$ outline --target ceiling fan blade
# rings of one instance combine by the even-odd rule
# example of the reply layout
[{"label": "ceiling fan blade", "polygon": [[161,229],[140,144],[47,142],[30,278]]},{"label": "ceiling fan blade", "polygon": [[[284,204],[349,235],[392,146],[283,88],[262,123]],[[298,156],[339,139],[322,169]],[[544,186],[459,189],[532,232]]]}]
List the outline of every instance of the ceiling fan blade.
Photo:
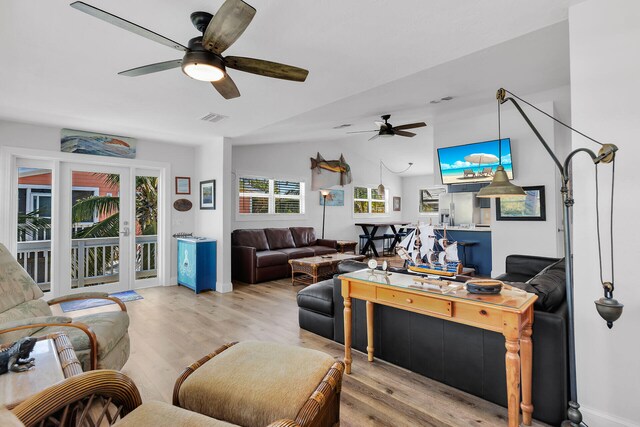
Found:
[{"label": "ceiling fan blade", "polygon": [[227,0],[219,9],[209,23],[204,33],[202,45],[208,50],[219,55],[235,42],[246,29],[252,20],[257,10],[241,0]]},{"label": "ceiling fan blade", "polygon": [[165,37],[152,31],[105,11],[80,1],[77,1],[70,4],[71,7],[126,30],[169,47],[182,51],[187,51],[188,49],[179,43]]},{"label": "ceiling fan blade", "polygon": [[373,140],[379,137],[379,134],[377,134],[367,140],[369,141]]},{"label": "ceiling fan blade", "polygon": [[289,80],[293,81],[304,82],[309,72],[304,69],[284,64],[263,60],[251,58],[230,56],[225,58],[225,62],[227,67],[250,73],[256,74],[268,77]]},{"label": "ceiling fan blade", "polygon": [[181,66],[182,59],[173,60],[156,63],[143,66],[123,71],[117,74],[130,77],[134,77],[148,74],[176,68]]},{"label": "ceiling fan blade", "polygon": [[378,132],[380,131],[377,129],[375,130],[358,131],[355,131],[345,132],[349,134],[361,133]]},{"label": "ceiling fan blade", "polygon": [[407,137],[414,137],[416,134],[412,132],[402,131],[403,130],[398,131],[397,128],[394,128],[394,132],[396,136],[397,135]]},{"label": "ceiling fan blade", "polygon": [[423,122],[419,122],[417,123],[406,124],[394,127],[394,130],[403,130],[416,128],[428,126]]},{"label": "ceiling fan blade", "polygon": [[239,97],[240,93],[237,87],[234,82],[228,74],[226,74],[225,77],[220,80],[211,82],[215,89],[226,99],[231,99]]}]

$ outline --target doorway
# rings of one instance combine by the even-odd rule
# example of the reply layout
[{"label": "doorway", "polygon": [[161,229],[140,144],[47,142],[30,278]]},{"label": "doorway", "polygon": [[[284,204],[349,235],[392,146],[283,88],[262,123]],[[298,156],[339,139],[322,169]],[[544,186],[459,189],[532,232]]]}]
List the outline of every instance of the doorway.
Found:
[{"label": "doorway", "polygon": [[94,291],[113,293],[137,288],[160,285],[168,279],[167,251],[163,235],[169,231],[164,216],[167,197],[163,178],[170,173],[166,165],[143,161],[144,168],[126,164],[105,165],[104,160],[88,156],[86,162],[79,163],[65,159],[44,159],[40,156],[12,155],[3,157],[3,163],[11,173],[5,175],[13,185],[3,187],[1,193],[7,195],[11,209],[11,226],[3,233],[5,241],[20,263],[49,298],[72,293]]}]

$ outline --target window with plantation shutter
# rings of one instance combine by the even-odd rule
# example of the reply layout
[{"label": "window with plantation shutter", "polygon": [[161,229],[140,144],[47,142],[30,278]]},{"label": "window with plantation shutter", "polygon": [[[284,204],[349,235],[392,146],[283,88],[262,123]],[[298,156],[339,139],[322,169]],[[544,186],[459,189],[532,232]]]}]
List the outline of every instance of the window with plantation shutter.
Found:
[{"label": "window with plantation shutter", "polygon": [[304,214],[304,182],[258,177],[244,176],[238,178],[238,215],[254,215],[259,214],[264,215],[275,214],[273,215],[284,214],[297,215]]},{"label": "window with plantation shutter", "polygon": [[354,186],[353,209],[354,216],[365,216],[378,214],[383,215],[388,213],[387,198],[387,191],[380,193],[377,188],[373,188]]}]

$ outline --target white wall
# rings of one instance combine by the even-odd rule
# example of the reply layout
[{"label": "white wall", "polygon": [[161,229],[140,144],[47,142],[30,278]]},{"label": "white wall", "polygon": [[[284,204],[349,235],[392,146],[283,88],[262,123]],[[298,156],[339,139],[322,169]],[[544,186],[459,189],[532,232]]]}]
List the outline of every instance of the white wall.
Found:
[{"label": "white wall", "polygon": [[438,215],[421,215],[419,212],[419,190],[434,186],[435,179],[433,173],[428,175],[423,175],[404,177],[402,179],[402,220],[414,223],[421,221],[428,223],[430,219],[433,219],[433,224],[438,223]]},{"label": "white wall", "polygon": [[[247,172],[267,177],[300,179],[306,183],[307,193],[305,198],[306,214],[302,219],[247,221],[237,219],[235,215],[237,200],[234,179],[234,216],[232,224],[233,229],[300,226],[314,226],[316,233],[320,237],[322,230],[322,207],[319,201],[319,191],[310,191],[311,183],[310,157],[315,157],[318,151],[327,160],[339,159],[341,152],[352,169],[353,184],[377,188],[380,179],[379,164],[380,158],[398,171],[406,167],[407,163],[398,160],[400,153],[407,162],[431,162],[432,150],[432,128],[425,128],[413,141],[398,137],[367,141],[368,136],[356,136],[333,141],[242,146],[233,146],[233,169],[235,173]],[[345,193],[345,205],[341,207],[327,206],[326,211],[325,237],[331,239],[346,239],[358,241],[358,236],[362,231],[354,223],[370,221],[379,222],[402,220],[402,212],[393,212],[390,206],[389,216],[364,219],[353,217],[353,185],[343,186]],[[389,204],[394,196],[403,196],[401,178],[383,168],[383,183],[389,191]],[[410,142],[412,147],[408,156],[406,151]],[[402,198],[403,212],[407,200]]]},{"label": "white wall", "polygon": [[[164,162],[171,164],[172,181],[170,184],[172,197],[171,204],[178,198],[187,198],[197,205],[197,185],[194,185],[193,176],[194,149],[190,146],[170,144],[141,139],[137,146],[137,160]],[[0,120],[0,146],[17,147],[56,152],[60,152],[60,128]],[[194,230],[194,209],[188,212],[179,212],[171,208],[171,234],[178,232],[190,232]],[[183,195],[176,196],[174,186],[176,176],[192,176],[192,196]],[[176,263],[176,241],[169,236],[164,236],[171,244],[171,271],[170,276],[171,284],[175,284],[175,279],[177,274]],[[82,162],[82,155],[77,155],[77,162]],[[117,134],[117,128],[112,133]],[[105,163],[108,163],[108,158],[105,158]]]},{"label": "white wall", "polygon": [[[495,203],[492,199],[491,223],[492,237],[492,277],[503,273],[506,256],[510,254],[524,254],[555,257],[561,255],[562,251],[559,245],[557,212],[559,208],[559,195],[556,166],[547,153],[510,101],[502,106],[502,138],[511,138],[515,184],[522,186],[545,185],[547,220],[526,222],[514,221],[495,221]],[[434,125],[434,140],[436,148],[497,139],[497,121],[496,102],[483,107],[460,111],[449,115],[438,117]],[[532,94],[522,94],[517,92],[517,88],[507,88],[550,114],[557,114],[558,109],[564,117],[569,116],[569,87],[563,87],[554,90]],[[522,104],[523,108],[552,149],[567,146],[566,133],[557,130],[554,122]],[[435,174],[434,178],[436,185],[442,183],[439,174]],[[434,164],[437,171],[437,156],[434,156]],[[563,140],[555,141],[559,135]]]},{"label": "white wall", "polygon": [[[640,157],[640,146],[638,142],[638,128],[640,89],[640,3],[636,0],[590,0],[570,8],[571,88],[573,122],[576,128],[600,141],[614,143],[619,147],[616,163],[614,235],[615,241],[615,297],[625,305],[623,314],[610,331],[596,312],[592,302],[602,296],[599,278],[595,229],[593,165],[586,156],[578,156],[574,162],[574,242],[576,334],[578,381],[578,395],[587,424],[591,426],[638,426],[638,399],[640,395],[640,341],[637,336],[640,323],[640,289],[637,283],[637,264],[640,257],[639,233],[636,225],[640,199],[637,162]],[[607,224],[611,165],[600,165],[602,221]],[[573,148],[586,147],[596,151],[597,146],[581,137],[573,136]],[[605,244],[608,249],[608,225],[604,226]],[[611,276],[605,273],[605,281]]]},{"label": "white wall", "polygon": [[231,140],[222,138],[214,138],[210,143],[197,147],[195,152],[194,173],[195,179],[194,183],[195,195],[199,195],[199,181],[216,179],[216,210],[199,210],[199,199],[195,204],[195,227],[197,235],[217,239],[217,278],[216,291],[221,292],[229,292],[233,290],[231,279],[230,245],[231,221],[231,207],[233,206],[231,194],[231,183],[232,179],[231,168]]}]

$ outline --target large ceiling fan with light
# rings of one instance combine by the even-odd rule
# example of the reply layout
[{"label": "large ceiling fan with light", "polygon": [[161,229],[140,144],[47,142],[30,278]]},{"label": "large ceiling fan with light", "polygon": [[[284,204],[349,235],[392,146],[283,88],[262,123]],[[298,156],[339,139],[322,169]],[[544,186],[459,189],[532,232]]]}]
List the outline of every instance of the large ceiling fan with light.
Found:
[{"label": "large ceiling fan with light", "polygon": [[181,67],[184,73],[194,79],[211,82],[215,89],[227,100],[241,96],[239,90],[225,69],[230,68],[267,77],[303,82],[309,74],[307,70],[289,65],[258,59],[233,56],[222,56],[223,52],[233,44],[247,28],[256,13],[256,9],[241,0],[226,0],[215,15],[200,11],[191,14],[191,22],[202,35],[191,39],[186,47],[181,44],[145,28],[110,13],[80,1],[70,3],[72,7],[111,24],[185,53],[182,59],[171,60],[147,65],[123,71],[117,74],[133,77]]},{"label": "large ceiling fan with light", "polygon": [[374,122],[379,128],[375,130],[357,131],[346,132],[352,134],[356,133],[379,132],[368,140],[372,140],[381,137],[388,137],[396,135],[406,137],[415,137],[415,133],[406,131],[407,129],[411,129],[428,126],[423,122],[413,123],[395,126],[388,122],[391,116],[389,113],[380,117],[385,121],[383,122],[378,121]]}]

